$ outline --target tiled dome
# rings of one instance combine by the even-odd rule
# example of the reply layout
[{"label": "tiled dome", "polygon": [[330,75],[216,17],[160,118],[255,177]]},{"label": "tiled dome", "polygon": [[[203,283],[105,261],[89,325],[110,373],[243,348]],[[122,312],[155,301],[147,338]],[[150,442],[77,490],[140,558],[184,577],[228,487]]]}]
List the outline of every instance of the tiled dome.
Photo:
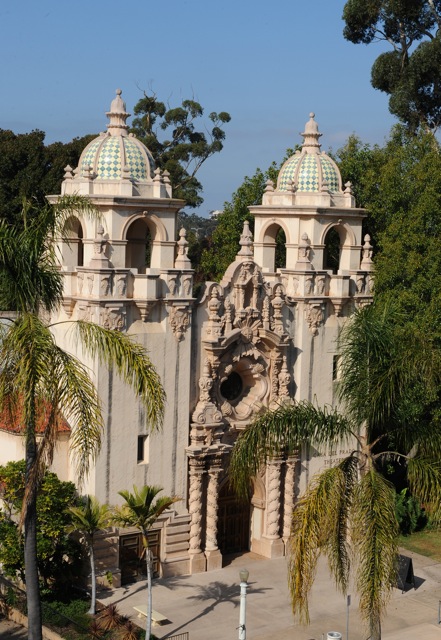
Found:
[{"label": "tiled dome", "polygon": [[318,126],[314,119],[314,114],[310,113],[310,119],[305,127],[304,140],[302,151],[298,151],[285,162],[279,173],[277,187],[278,191],[288,191],[294,187],[297,192],[304,192],[311,193],[323,191],[325,187],[331,192],[341,192],[341,175],[335,162],[326,154],[320,150]]},{"label": "tiled dome", "polygon": [[117,90],[117,96],[112,102],[110,110],[107,114],[109,118],[108,131],[102,134],[87,145],[80,158],[79,165],[80,175],[84,177],[91,171],[98,179],[109,180],[119,180],[123,177],[128,177],[136,182],[143,181],[149,181],[153,179],[155,167],[153,157],[147,148],[132,134],[127,134],[126,119],[131,115],[126,112],[126,106],[121,97],[121,90]]}]

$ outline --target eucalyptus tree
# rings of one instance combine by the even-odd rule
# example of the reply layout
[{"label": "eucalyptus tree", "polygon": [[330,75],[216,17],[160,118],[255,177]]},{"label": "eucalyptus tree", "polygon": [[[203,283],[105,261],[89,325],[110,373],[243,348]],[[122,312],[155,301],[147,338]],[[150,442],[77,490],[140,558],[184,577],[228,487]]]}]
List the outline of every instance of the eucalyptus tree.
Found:
[{"label": "eucalyptus tree", "polygon": [[346,39],[354,43],[368,44],[383,41],[390,47],[389,51],[382,52],[376,59],[372,67],[371,80],[373,87],[382,91],[389,95],[389,110],[414,131],[420,126],[435,132],[441,123],[441,104],[440,100],[441,84],[440,66],[441,62],[441,3],[437,0],[375,0],[368,2],[364,0],[347,0],[343,12],[343,19],[345,23],[343,34]]},{"label": "eucalyptus tree", "polygon": [[162,490],[162,487],[146,485],[140,488],[133,486],[133,493],[126,490],[118,492],[124,499],[123,506],[116,508],[114,513],[113,520],[116,524],[126,527],[136,527],[141,533],[146,562],[147,578],[147,604],[146,627],[146,638],[149,639],[151,634],[152,614],[152,569],[153,559],[151,550],[149,546],[148,533],[161,514],[173,504],[181,499],[177,497],[163,496],[157,497]]},{"label": "eucalyptus tree", "polygon": [[[72,427],[70,439],[71,452],[79,480],[85,477],[100,448],[103,425],[100,400],[88,369],[76,358],[58,346],[47,319],[61,303],[63,286],[62,275],[58,268],[53,240],[66,230],[66,224],[74,212],[93,216],[88,202],[76,197],[65,197],[53,206],[26,202],[23,207],[21,224],[11,226],[4,220],[0,220],[0,308],[15,310],[15,317],[0,323],[0,411],[10,412],[12,420],[20,406],[23,419],[23,433],[25,441],[26,477],[21,522],[24,526],[25,569],[30,640],[41,640],[42,635],[38,569],[36,551],[37,493],[44,469],[52,462],[60,420],[67,419]],[[164,407],[164,393],[158,376],[143,348],[124,334],[107,330],[92,323],[79,321],[72,323],[73,338],[82,343],[84,353],[96,358],[105,366],[112,366],[125,382],[134,389],[146,410],[150,428],[161,426]]]},{"label": "eucalyptus tree", "polygon": [[341,462],[316,476],[294,508],[288,556],[289,585],[294,613],[305,623],[309,623],[308,596],[314,580],[319,553],[327,556],[331,572],[339,589],[346,593],[352,565],[355,569],[355,583],[360,599],[360,611],[369,628],[371,639],[381,639],[381,621],[390,595],[396,568],[398,528],[395,510],[395,488],[388,478],[388,469],[393,466],[406,476],[410,491],[430,508],[438,509],[441,486],[441,436],[436,420],[430,421],[425,413],[428,402],[437,397],[440,374],[440,354],[427,339],[408,326],[393,308],[376,303],[355,313],[342,332],[340,342],[341,363],[338,393],[345,414],[331,407],[320,408],[306,402],[283,406],[262,415],[239,436],[232,455],[230,474],[239,494],[248,495],[250,480],[271,456],[292,453],[308,443],[319,448],[345,442],[351,451]]},{"label": "eucalyptus tree", "polygon": [[71,532],[78,532],[84,538],[90,560],[91,580],[91,604],[88,613],[92,614],[96,614],[96,572],[94,546],[94,540],[97,533],[108,526],[110,521],[111,513],[110,507],[106,504],[100,504],[98,500],[93,496],[87,495],[79,506],[73,506],[68,509],[72,522],[68,529]]}]

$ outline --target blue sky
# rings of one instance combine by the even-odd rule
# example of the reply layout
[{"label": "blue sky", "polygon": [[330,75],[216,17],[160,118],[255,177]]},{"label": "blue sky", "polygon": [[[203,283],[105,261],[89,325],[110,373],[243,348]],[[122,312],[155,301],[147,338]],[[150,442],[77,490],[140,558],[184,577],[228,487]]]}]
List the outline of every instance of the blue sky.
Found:
[{"label": "blue sky", "polygon": [[365,142],[382,144],[395,120],[388,112],[387,97],[370,86],[370,68],[382,45],[354,45],[343,40],[341,15],[345,1],[339,0],[281,0],[277,2],[240,0],[217,2],[210,0],[128,0],[120,2],[113,0],[16,0],[0,4],[0,42],[2,99],[0,103],[0,127],[18,133],[38,129],[45,131],[47,141],[69,141],[74,137],[105,130],[108,109],[116,88],[121,87],[130,113],[144,90],[152,89],[160,99],[174,106],[184,98],[195,98],[207,111],[228,111],[231,115],[224,150],[208,161],[199,174],[204,190],[205,203],[197,210],[201,216],[221,207],[246,176],[253,174],[257,166],[265,170],[273,160],[282,160],[286,148],[298,143],[310,110],[314,111],[322,134],[323,150],[338,149],[354,131]]}]

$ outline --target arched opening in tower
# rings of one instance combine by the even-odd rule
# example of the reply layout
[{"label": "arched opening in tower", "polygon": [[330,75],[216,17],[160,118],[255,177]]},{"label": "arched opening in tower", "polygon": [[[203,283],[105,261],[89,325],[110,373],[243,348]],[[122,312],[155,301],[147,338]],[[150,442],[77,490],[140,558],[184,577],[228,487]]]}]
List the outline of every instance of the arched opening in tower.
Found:
[{"label": "arched opening in tower", "polygon": [[327,270],[331,270],[333,274],[337,274],[340,267],[341,247],[342,244],[339,232],[334,226],[327,233],[325,237],[324,261],[323,268]]},{"label": "arched opening in tower", "polygon": [[126,268],[133,268],[137,269],[138,273],[146,273],[146,269],[151,266],[151,262],[153,238],[152,231],[149,225],[145,219],[137,218],[130,226],[127,231],[126,238],[126,259],[125,264]]}]

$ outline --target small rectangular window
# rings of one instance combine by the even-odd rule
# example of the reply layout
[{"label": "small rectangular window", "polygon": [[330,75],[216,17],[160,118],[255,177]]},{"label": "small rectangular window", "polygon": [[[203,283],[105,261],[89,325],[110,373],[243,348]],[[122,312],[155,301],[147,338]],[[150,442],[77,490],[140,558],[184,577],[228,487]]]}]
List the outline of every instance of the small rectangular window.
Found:
[{"label": "small rectangular window", "polygon": [[333,368],[332,377],[333,381],[337,381],[340,379],[341,367],[341,356],[339,355],[334,355],[333,358]]},{"label": "small rectangular window", "polygon": [[139,435],[137,445],[137,460],[138,464],[147,464],[149,460],[148,461],[149,455],[149,441],[148,436],[144,435]]}]

